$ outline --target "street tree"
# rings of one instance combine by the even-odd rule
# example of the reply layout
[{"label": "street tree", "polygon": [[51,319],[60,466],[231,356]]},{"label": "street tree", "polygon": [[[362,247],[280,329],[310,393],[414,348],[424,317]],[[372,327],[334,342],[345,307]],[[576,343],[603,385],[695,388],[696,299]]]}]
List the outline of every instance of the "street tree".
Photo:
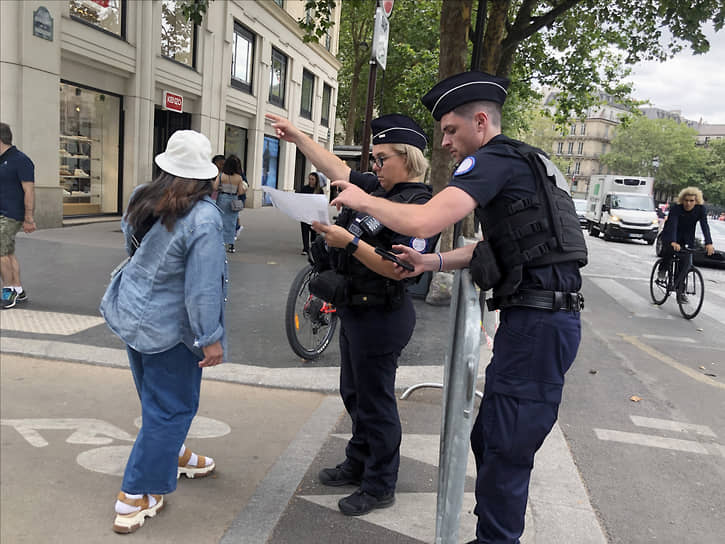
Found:
[{"label": "street tree", "polygon": [[684,187],[692,185],[700,186],[705,181],[704,172],[710,151],[696,144],[697,131],[683,123],[679,123],[670,119],[649,119],[641,115],[626,118],[618,128],[612,142],[611,151],[601,156],[602,163],[606,165],[612,173],[626,175],[655,176],[655,190],[661,200],[669,199]]},{"label": "street tree", "polygon": [[708,154],[704,169],[702,190],[707,203],[714,204],[720,209],[725,208],[725,139],[719,139],[708,142],[707,148]]}]

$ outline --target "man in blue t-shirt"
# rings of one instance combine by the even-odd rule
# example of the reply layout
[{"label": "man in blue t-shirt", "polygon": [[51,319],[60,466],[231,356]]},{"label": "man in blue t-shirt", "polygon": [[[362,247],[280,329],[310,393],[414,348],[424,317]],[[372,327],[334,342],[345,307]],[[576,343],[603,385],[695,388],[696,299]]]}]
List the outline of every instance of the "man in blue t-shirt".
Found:
[{"label": "man in blue t-shirt", "polygon": [[8,124],[0,123],[0,276],[2,280],[2,308],[7,309],[15,307],[16,303],[26,301],[28,297],[21,285],[19,264],[15,255],[15,236],[21,228],[27,233],[32,233],[36,228],[33,215],[34,209],[34,164],[27,156],[12,145],[12,133]]}]

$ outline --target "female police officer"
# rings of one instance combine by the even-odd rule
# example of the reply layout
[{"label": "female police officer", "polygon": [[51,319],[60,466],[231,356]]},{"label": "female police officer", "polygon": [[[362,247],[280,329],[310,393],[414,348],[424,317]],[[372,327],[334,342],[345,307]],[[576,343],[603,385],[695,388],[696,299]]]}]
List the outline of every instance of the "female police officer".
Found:
[{"label": "female police officer", "polygon": [[[318,476],[322,484],[332,486],[359,485],[359,489],[337,503],[345,515],[361,515],[393,504],[400,457],[401,428],[394,391],[397,359],[411,337],[415,323],[415,312],[403,281],[397,281],[394,264],[374,253],[376,246],[388,250],[395,243],[422,253],[430,252],[435,243],[436,235],[426,238],[402,236],[388,229],[370,215],[343,209],[334,226],[313,223],[313,228],[324,235],[328,247],[332,248],[333,278],[343,278],[345,296],[343,301],[335,301],[341,318],[340,339],[341,362],[340,393],[352,421],[352,437],[346,446],[346,459],[334,468],[323,469]],[[422,129],[410,118],[400,115],[387,115],[372,121],[374,174],[356,172],[327,150],[314,142],[285,119],[268,114],[278,135],[294,144],[330,179],[348,179],[366,192],[394,202],[421,204],[432,198],[430,188],[420,183],[429,165],[423,154],[427,141]]]},{"label": "female police officer", "polygon": [[[480,72],[464,72],[441,81],[421,100],[441,124],[444,146],[459,163],[449,185],[423,206],[411,207],[375,199],[342,181],[334,184],[344,189],[332,204],[348,206],[373,215],[398,232],[421,236],[438,231],[475,210],[483,226],[484,237],[490,245],[486,265],[498,264],[500,280],[493,284],[493,307],[501,309],[501,322],[494,340],[493,357],[487,369],[483,400],[470,436],[477,467],[476,495],[477,543],[517,544],[523,531],[529,483],[534,457],[556,420],[566,372],[574,361],[580,340],[581,278],[578,268],[587,262],[586,247],[566,182],[542,152],[501,135],[501,107],[507,95],[508,80]],[[474,268],[474,245],[470,245],[442,255],[417,255],[402,248],[408,260],[416,265],[414,273],[435,269]]]}]

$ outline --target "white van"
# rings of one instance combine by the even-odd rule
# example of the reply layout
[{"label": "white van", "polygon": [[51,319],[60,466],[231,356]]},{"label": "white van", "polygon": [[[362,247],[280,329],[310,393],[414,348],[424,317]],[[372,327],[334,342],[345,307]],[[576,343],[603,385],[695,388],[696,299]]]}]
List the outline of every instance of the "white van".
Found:
[{"label": "white van", "polygon": [[649,244],[654,244],[658,231],[658,220],[652,195],[654,180],[650,177],[625,176],[621,175],[592,176],[588,190],[586,218],[588,231],[591,236],[598,237],[601,232],[606,240],[619,239],[643,239]]}]

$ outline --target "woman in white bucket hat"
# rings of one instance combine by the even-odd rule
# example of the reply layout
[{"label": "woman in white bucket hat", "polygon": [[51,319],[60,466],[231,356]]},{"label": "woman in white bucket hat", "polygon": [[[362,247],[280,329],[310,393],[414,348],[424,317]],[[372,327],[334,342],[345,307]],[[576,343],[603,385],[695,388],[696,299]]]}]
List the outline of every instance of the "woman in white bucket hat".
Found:
[{"label": "woman in white bucket hat", "polygon": [[211,161],[211,144],[203,134],[184,129],[170,136],[165,152],[155,156],[155,163],[163,170],[153,182],[138,187],[132,194],[122,224],[130,260],[113,278],[102,300],[100,310],[112,330],[126,343],[129,361],[142,409],[142,425],[129,457],[115,508],[114,532],[131,533],[143,525],[146,517],[153,517],[164,505],[164,495],[175,490],[178,477],[183,474],[189,478],[206,476],[215,469],[214,459],[191,453],[183,444],[198,407],[202,368],[221,364],[227,347],[224,329],[224,306],[227,272],[220,210],[211,198],[213,180],[219,170]]}]

